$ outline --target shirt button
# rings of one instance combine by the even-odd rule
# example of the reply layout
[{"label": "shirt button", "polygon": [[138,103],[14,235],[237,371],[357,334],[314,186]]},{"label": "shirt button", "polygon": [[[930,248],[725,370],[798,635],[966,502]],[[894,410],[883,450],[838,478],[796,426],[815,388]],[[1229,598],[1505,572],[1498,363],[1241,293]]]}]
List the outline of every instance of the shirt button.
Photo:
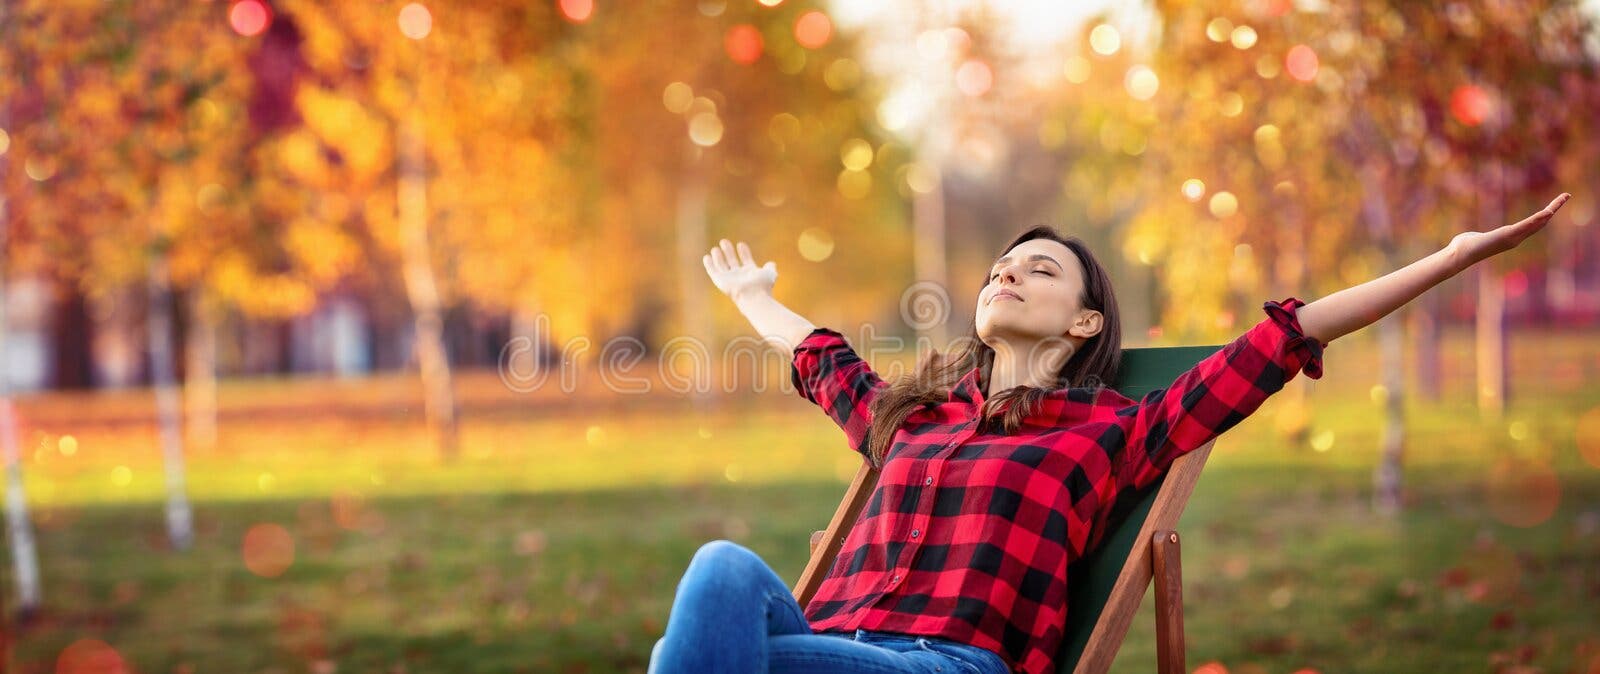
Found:
[{"label": "shirt button", "polygon": [[927,477],[924,484],[927,485],[932,485],[934,481],[932,477]]},{"label": "shirt button", "polygon": [[919,535],[920,531],[919,529],[913,529],[911,533],[911,537],[916,539]]}]

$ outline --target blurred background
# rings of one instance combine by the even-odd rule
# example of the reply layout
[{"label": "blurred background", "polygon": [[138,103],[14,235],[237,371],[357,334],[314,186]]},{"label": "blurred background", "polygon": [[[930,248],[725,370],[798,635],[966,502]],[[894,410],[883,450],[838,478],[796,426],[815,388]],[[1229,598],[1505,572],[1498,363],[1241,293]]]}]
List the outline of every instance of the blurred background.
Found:
[{"label": "blurred background", "polygon": [[[1402,3],[1277,0],[1118,3],[739,0],[320,2],[293,0],[13,0],[0,5],[0,402],[6,505],[0,671],[13,672],[642,672],[688,561],[700,544],[723,537],[749,546],[793,582],[860,463],[835,426],[790,387],[787,354],[764,348],[698,260],[721,237],[745,241],[780,270],[776,297],[818,324],[841,330],[887,376],[968,329],[983,274],[1004,243],[1031,224],[1050,224],[1089,243],[1114,276],[1127,347],[1224,343],[1261,319],[1264,299],[1314,299],[1425,257],[1458,233],[1517,222],[1566,190],[1575,196],[1542,233],[1327,348],[1323,380],[1299,378],[1220,442],[1183,520],[1190,667],[1204,674],[1372,671],[1600,672],[1600,216],[1600,2],[1576,1]],[[1154,660],[1153,620],[1136,619],[1116,671],[1149,671]]]}]

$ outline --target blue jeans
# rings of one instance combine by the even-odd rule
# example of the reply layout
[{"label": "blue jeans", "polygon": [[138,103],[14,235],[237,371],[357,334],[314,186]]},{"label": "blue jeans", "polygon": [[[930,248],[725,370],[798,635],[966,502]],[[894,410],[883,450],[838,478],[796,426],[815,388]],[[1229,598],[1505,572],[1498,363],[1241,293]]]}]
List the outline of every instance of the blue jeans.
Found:
[{"label": "blue jeans", "polygon": [[1009,671],[1001,657],[992,651],[946,639],[864,630],[814,633],[786,583],[754,552],[732,541],[716,540],[703,545],[695,554],[679,584],[664,636],[656,642],[650,658],[648,674],[743,674],[807,672],[837,672],[843,674],[1005,674]]}]

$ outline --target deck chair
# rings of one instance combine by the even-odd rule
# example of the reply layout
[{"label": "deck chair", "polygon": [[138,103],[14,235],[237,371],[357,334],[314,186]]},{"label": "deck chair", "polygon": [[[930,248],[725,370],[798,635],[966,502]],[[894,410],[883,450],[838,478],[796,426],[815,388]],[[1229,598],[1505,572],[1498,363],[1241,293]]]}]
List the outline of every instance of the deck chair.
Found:
[{"label": "deck chair", "polygon": [[[1057,659],[1060,674],[1099,674],[1108,671],[1150,583],[1154,580],[1158,671],[1162,674],[1186,674],[1179,540],[1175,527],[1214,444],[1214,440],[1176,460],[1162,480],[1148,488],[1128,512],[1113,520],[1100,548],[1076,562],[1070,570],[1069,607],[1066,629]],[[876,485],[879,472],[864,461],[827,528],[811,535],[811,556],[793,592],[803,608],[815,594]],[[1119,380],[1111,387],[1137,401],[1151,391],[1167,387],[1177,376],[1223,347],[1215,345],[1123,349]]]}]

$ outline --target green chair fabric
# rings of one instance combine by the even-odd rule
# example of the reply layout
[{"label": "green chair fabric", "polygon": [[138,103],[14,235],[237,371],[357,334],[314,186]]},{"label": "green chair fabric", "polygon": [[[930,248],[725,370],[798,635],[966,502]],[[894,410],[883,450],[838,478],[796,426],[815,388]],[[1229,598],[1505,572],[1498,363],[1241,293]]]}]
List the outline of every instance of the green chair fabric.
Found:
[{"label": "green chair fabric", "polygon": [[[1070,581],[1066,629],[1058,655],[1058,672],[1069,674],[1074,671],[1106,604],[1139,532],[1165,479],[1142,492],[1132,503],[1115,505],[1110,525],[1114,529],[1102,542],[1101,547],[1078,561],[1069,569]],[[1223,345],[1124,349],[1117,382],[1111,387],[1131,399],[1139,400],[1152,391],[1167,387],[1177,376],[1220,349]]]}]

